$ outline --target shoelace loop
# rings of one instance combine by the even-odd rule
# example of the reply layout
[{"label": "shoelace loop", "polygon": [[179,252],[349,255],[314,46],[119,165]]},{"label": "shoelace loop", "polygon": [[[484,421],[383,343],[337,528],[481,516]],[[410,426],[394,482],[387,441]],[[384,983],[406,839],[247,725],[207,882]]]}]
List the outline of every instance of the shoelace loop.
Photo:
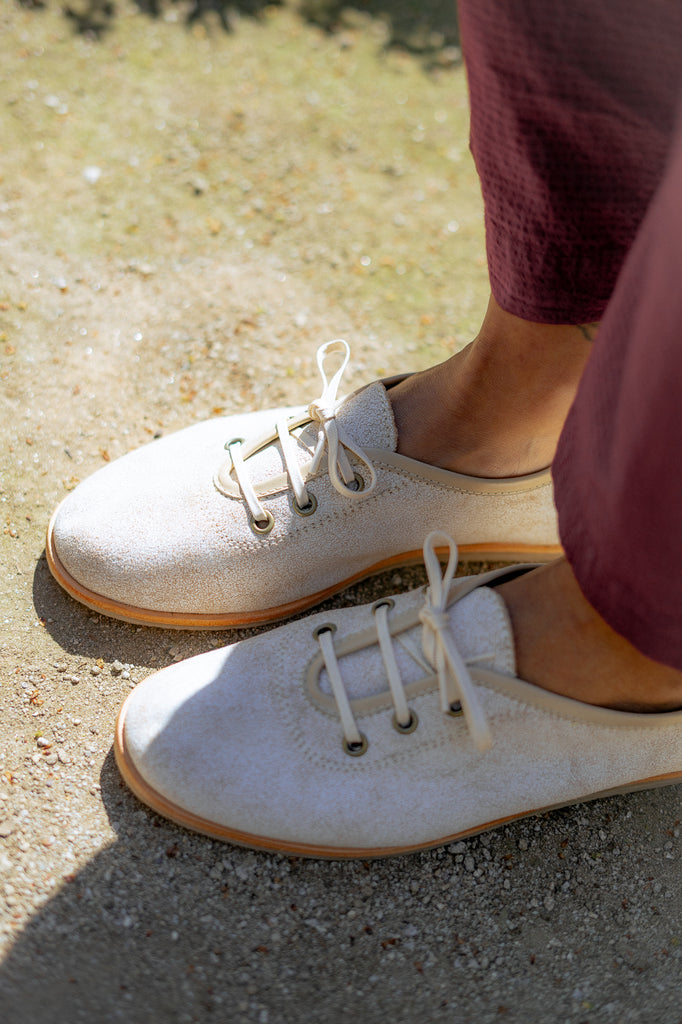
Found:
[{"label": "shoelace loop", "polygon": [[[310,472],[314,474],[317,470],[326,448],[330,480],[337,491],[346,497],[355,498],[372,492],[376,485],[376,474],[373,466],[362,448],[354,443],[345,430],[338,422],[336,416],[340,404],[337,398],[339,386],[350,356],[350,348],[345,340],[337,339],[318,347],[317,362],[323,382],[323,389],[321,397],[311,403],[308,410],[312,420],[318,425],[318,439],[313,456]],[[352,453],[369,471],[369,482],[365,481],[362,490],[348,486],[355,483],[355,474],[348,457],[348,452]],[[342,364],[329,380],[324,367],[327,355],[339,351],[343,353]]]},{"label": "shoelace loop", "polygon": [[[488,750],[494,741],[467,666],[456,647],[450,632],[450,624],[446,609],[449,590],[458,562],[457,546],[447,534],[434,531],[427,536],[424,546],[424,556],[429,585],[426,595],[426,602],[419,615],[422,625],[422,645],[427,661],[437,672],[442,712],[447,714],[460,705],[475,746],[482,751]],[[393,647],[393,640],[388,621],[388,611],[393,601],[379,600],[373,607],[378,642],[385,668],[395,712],[394,720],[400,732],[408,732],[416,718],[408,705]],[[362,743],[362,753],[368,744],[357,725],[341,674],[332,638],[335,626],[326,625],[313,631],[319,642],[343,730],[345,749],[351,752]],[[446,568],[442,573],[436,549],[439,545],[447,547],[450,554]]]},{"label": "shoelace loop", "polygon": [[[422,636],[422,647],[427,658],[435,668],[438,676],[442,711],[446,714],[454,704],[460,703],[474,743],[479,750],[484,751],[492,746],[492,735],[468,669],[451,636],[446,610],[448,594],[458,564],[458,553],[456,544],[447,534],[434,530],[427,536],[423,550],[429,586],[426,595],[426,604],[419,614],[423,625]],[[441,573],[440,563],[436,550],[437,546],[447,547],[449,556],[445,571]]]},{"label": "shoelace loop", "polygon": [[[310,404],[308,411],[311,419],[318,426],[318,435],[308,476],[314,476],[326,451],[329,478],[337,492],[350,499],[364,498],[376,488],[376,472],[364,450],[351,439],[336,417],[341,403],[337,397],[339,386],[350,356],[350,348],[345,340],[337,339],[319,346],[317,353],[317,362],[323,382],[322,395]],[[287,475],[299,509],[308,509],[312,501],[299,466],[296,442],[290,433],[291,423],[283,418],[275,424],[281,446]],[[227,445],[237,481],[255,524],[268,522],[268,513],[257,495],[241,452],[241,438]],[[342,363],[329,380],[325,371],[325,361],[328,355],[339,352],[343,354]],[[349,458],[349,453],[353,455],[366,467],[368,479],[359,476],[354,470]]]}]

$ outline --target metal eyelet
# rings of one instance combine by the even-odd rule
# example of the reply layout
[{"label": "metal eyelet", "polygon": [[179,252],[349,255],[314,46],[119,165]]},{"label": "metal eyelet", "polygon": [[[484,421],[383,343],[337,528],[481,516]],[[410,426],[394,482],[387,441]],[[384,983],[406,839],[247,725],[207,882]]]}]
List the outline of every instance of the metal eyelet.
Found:
[{"label": "metal eyelet", "polygon": [[342,744],[344,752],[350,756],[357,757],[361,756],[368,750],[368,741],[366,736],[361,733],[361,738],[360,742],[351,743],[344,737]]},{"label": "metal eyelet", "polygon": [[241,437],[235,437],[226,442],[224,446],[225,450],[229,451],[230,446],[236,443],[242,444],[245,443],[245,438]]},{"label": "metal eyelet", "polygon": [[313,629],[312,634],[316,640],[321,634],[326,632],[333,633],[337,632],[337,627],[335,623],[331,622],[329,623],[325,623],[318,626]]},{"label": "metal eyelet", "polygon": [[412,709],[410,709],[410,719],[404,726],[399,722],[395,713],[392,715],[392,725],[395,730],[401,734],[406,735],[415,731],[419,723],[418,714]]},{"label": "metal eyelet", "polygon": [[301,517],[306,517],[314,514],[318,506],[317,500],[314,494],[309,491],[308,494],[308,504],[304,506],[300,506],[295,496],[293,498],[292,503],[294,512]]},{"label": "metal eyelet", "polygon": [[395,607],[395,601],[391,597],[386,597],[380,599],[373,603],[371,607],[371,612],[374,613],[381,607],[383,606],[390,610]]},{"label": "metal eyelet", "polygon": [[354,472],[354,479],[352,483],[347,485],[350,490],[357,492],[363,491],[365,486],[365,481],[361,474],[357,472]]},{"label": "metal eyelet", "polygon": [[463,711],[462,707],[461,702],[457,701],[450,704],[447,714],[453,717],[459,717],[463,715]]},{"label": "metal eyelet", "polygon": [[259,521],[252,518],[250,522],[251,529],[257,534],[262,536],[268,534],[273,528],[275,520],[273,515],[270,511],[266,509],[265,514],[266,517],[264,521]]}]

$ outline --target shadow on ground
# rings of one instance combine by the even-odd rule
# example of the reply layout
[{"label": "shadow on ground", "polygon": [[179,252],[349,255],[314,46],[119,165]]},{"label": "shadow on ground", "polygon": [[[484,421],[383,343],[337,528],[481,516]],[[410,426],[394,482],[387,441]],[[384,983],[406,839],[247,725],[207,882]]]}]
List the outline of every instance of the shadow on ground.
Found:
[{"label": "shadow on ground", "polygon": [[[304,19],[328,32],[335,32],[349,26],[354,27],[363,16],[381,23],[385,29],[384,45],[388,48],[399,48],[434,60],[441,51],[459,48],[459,31],[455,0],[317,0],[298,0],[297,7]],[[288,0],[133,0],[139,10],[155,19],[177,10],[178,20],[189,26],[213,18],[227,31],[231,31],[239,17],[259,18],[267,7],[280,6]],[[110,28],[118,14],[115,0],[72,0],[63,9],[77,32],[97,37]],[[49,5],[50,0],[18,0],[21,5],[36,11]],[[449,59],[457,59],[459,54],[450,52]]]},{"label": "shadow on ground", "polygon": [[[593,975],[608,963],[612,973],[599,993],[600,1002],[619,999],[619,980],[646,985],[665,970],[642,930],[631,926],[620,891],[609,892],[598,866],[578,898],[550,900],[531,910],[525,879],[534,873],[537,895],[543,892],[566,851],[567,862],[578,816],[585,830],[614,827],[634,840],[623,854],[632,876],[649,853],[645,839],[647,820],[667,806],[664,791],[602,801],[538,818],[532,843],[518,839],[528,835],[528,823],[515,825],[466,844],[466,854],[486,869],[479,880],[456,850],[439,850],[387,861],[342,863],[310,861],[242,850],[187,833],[146,811],[123,787],[110,752],[101,770],[101,796],[116,839],[77,873],[63,872],[60,889],[38,912],[17,939],[0,970],[4,1024],[54,1024],[121,1020],[134,1024],[216,1020],[238,1022],[356,1021],[358,1004],[365,1022],[453,1021],[460,1006],[478,1005],[477,1021],[542,1019],[542,1002],[555,990],[557,1020],[596,1020],[573,1006],[562,975]],[[593,906],[610,918],[614,940],[607,950],[593,924]],[[404,993],[399,1008],[393,996],[396,989]],[[647,922],[659,911],[649,903]],[[484,886],[484,905],[474,895]]]}]

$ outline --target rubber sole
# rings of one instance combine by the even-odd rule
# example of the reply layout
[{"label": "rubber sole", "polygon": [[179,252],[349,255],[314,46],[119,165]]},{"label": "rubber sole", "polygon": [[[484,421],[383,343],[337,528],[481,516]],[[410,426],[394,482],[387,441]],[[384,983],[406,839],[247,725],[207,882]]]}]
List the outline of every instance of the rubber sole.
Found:
[{"label": "rubber sole", "polygon": [[[186,630],[218,630],[272,623],[304,612],[355,583],[390,569],[423,563],[422,550],[406,552],[381,560],[333,585],[294,601],[273,607],[249,612],[225,613],[202,613],[174,612],[141,608],[114,600],[87,589],[71,576],[58,557],[54,541],[54,524],[58,508],[50,519],[46,539],[46,555],[49,568],[54,578],[71,597],[95,612],[133,624]],[[559,556],[563,552],[559,545],[538,546],[494,544],[465,545],[459,548],[460,562],[492,561],[511,562],[523,561],[544,562]],[[438,554],[447,557],[448,551],[444,548],[438,550]]]},{"label": "rubber sole", "polygon": [[598,799],[675,784],[682,781],[682,772],[652,777],[623,786],[585,795],[575,800],[530,809],[487,822],[473,828],[455,832],[425,843],[400,846],[338,848],[256,835],[222,826],[187,811],[167,799],[147,783],[132,762],[125,748],[125,717],[131,694],[124,703],[117,719],[114,746],[115,759],[120,773],[127,786],[140,801],[155,812],[181,826],[214,839],[248,848],[309,858],[328,859],[373,859],[409,854],[445,845],[482,833],[523,818]]}]

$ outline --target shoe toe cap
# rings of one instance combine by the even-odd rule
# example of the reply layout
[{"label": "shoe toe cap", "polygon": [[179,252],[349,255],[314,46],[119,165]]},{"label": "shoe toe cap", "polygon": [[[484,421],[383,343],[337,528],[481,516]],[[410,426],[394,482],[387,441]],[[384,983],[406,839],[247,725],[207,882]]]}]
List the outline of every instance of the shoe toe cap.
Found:
[{"label": "shoe toe cap", "polygon": [[251,436],[265,429],[282,409],[270,411],[207,421],[155,441],[105,466],[77,486],[58,507],[50,528],[49,547],[53,563],[75,583],[76,587],[131,607],[182,612],[197,605],[196,586],[210,589],[210,576],[220,568],[213,564],[224,542],[225,518],[241,509],[215,489],[212,478],[225,455],[224,441],[238,434]]}]

